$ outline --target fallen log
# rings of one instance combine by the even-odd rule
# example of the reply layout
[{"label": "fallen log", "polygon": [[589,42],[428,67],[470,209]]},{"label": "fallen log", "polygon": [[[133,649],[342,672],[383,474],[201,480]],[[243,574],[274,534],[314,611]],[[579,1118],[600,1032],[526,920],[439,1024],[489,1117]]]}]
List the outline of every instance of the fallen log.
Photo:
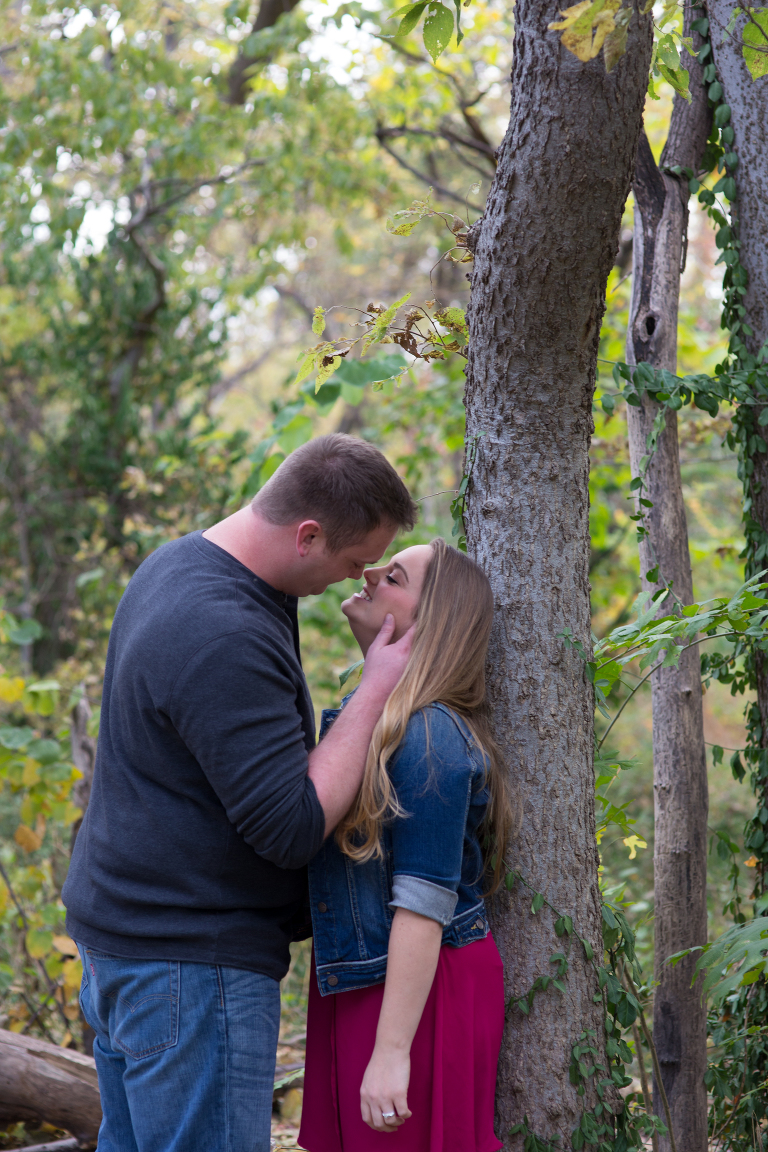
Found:
[{"label": "fallen log", "polygon": [[0,1121],[34,1121],[51,1124],[72,1134],[81,1145],[95,1144],[101,1119],[101,1108],[96,1069],[93,1058],[46,1042],[0,1029]]}]

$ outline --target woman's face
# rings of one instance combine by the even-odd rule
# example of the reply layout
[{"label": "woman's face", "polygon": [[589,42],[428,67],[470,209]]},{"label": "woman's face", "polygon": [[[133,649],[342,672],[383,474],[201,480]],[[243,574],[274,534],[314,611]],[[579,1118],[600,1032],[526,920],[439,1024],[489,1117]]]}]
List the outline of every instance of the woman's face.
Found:
[{"label": "woman's face", "polygon": [[395,620],[394,640],[399,639],[413,623],[432,549],[430,545],[416,545],[399,552],[385,565],[367,569],[364,573],[364,588],[342,603],[342,612],[347,616],[352,631],[364,655],[381,628],[387,613],[391,613]]}]

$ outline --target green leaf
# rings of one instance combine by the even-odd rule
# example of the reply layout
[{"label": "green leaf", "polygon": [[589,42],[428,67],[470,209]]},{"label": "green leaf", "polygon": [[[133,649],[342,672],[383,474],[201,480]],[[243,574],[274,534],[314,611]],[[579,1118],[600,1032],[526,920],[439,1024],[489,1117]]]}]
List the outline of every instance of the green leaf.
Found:
[{"label": "green leaf", "polygon": [[372,344],[377,342],[385,335],[390,323],[394,318],[399,308],[410,299],[411,293],[409,292],[391,305],[382,313],[377,316],[363,342],[362,349],[364,353]]},{"label": "green leaf", "polygon": [[711,998],[713,1004],[718,1005],[739,987],[743,985],[745,977],[755,970],[763,971],[768,951],[768,921],[763,915],[754,920],[728,929],[711,945],[706,946],[696,966],[694,981],[700,970],[706,970],[707,974],[702,990],[703,995]]},{"label": "green leaf", "polygon": [[542,894],[537,892],[534,896],[531,908],[531,912],[535,915],[544,906],[545,900]]},{"label": "green leaf", "polygon": [[513,871],[511,871],[506,873],[505,880],[505,886],[509,892],[513,889],[516,879],[516,873]]},{"label": "green leaf", "polygon": [[729,122],[731,117],[731,110],[729,105],[725,104],[721,104],[715,109],[714,116],[714,121],[717,127],[722,128],[726,126]]},{"label": "green leaf", "polygon": [[593,959],[594,953],[592,946],[590,942],[584,938],[580,939],[586,955],[587,960],[591,961]]},{"label": "green leaf", "polygon": [[355,672],[362,673],[362,669],[364,665],[364,660],[360,660],[347,667],[339,676],[339,684],[342,688]]},{"label": "green leaf", "polygon": [[449,43],[454,30],[454,17],[452,12],[444,5],[440,3],[430,3],[428,12],[424,24],[423,37],[425,47],[435,63]]},{"label": "green leaf", "polygon": [[105,573],[105,569],[101,567],[96,568],[82,573],[75,579],[75,586],[79,589],[91,584],[99,582]]},{"label": "green leaf", "polygon": [[25,619],[16,624],[11,626],[7,631],[8,639],[13,643],[19,645],[25,645],[33,642],[41,637],[43,633],[42,626],[36,621],[32,619]]},{"label": "green leaf", "polygon": [[422,3],[417,3],[410,5],[398,10],[393,16],[397,16],[399,12],[405,13],[395,34],[396,38],[403,37],[410,33],[417,24],[423,12],[427,5],[426,0]]},{"label": "green leaf", "polygon": [[34,733],[32,729],[27,727],[12,727],[8,726],[0,728],[0,745],[6,749],[15,750],[25,749],[34,738]]},{"label": "green leaf", "polygon": [[750,9],[750,18],[743,28],[742,35],[743,44],[742,54],[753,81],[768,74],[768,7],[760,10]]}]

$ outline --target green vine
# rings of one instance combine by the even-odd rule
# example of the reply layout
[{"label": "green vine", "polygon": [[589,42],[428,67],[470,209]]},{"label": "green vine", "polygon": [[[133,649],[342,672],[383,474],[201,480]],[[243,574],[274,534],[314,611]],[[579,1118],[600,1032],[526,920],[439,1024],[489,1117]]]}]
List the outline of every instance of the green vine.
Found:
[{"label": "green vine", "polygon": [[[617,1091],[629,1086],[633,1081],[625,1069],[633,1062],[633,1052],[622,1034],[643,1014],[637,985],[642,985],[642,975],[635,951],[635,937],[621,908],[606,900],[602,906],[603,963],[599,963],[589,939],[576,933],[572,917],[561,912],[515,868],[506,873],[505,884],[509,892],[518,884],[524,885],[532,895],[531,914],[535,915],[547,906],[555,918],[554,929],[557,936],[565,939],[565,950],[550,955],[550,964],[556,965],[555,973],[538,976],[525,994],[511,997],[507,1006],[508,1013],[518,1008],[526,1017],[531,1011],[536,995],[547,992],[550,986],[564,995],[573,941],[578,939],[596,976],[595,1002],[604,1005],[607,1066],[599,1062],[601,1053],[594,1030],[583,1030],[571,1050],[569,1077],[579,1097],[584,1097],[590,1085],[598,1099],[593,1107],[582,1111],[578,1124],[571,1134],[571,1146],[577,1152],[587,1144],[603,1152],[626,1152],[644,1147],[644,1138],[654,1133],[667,1131],[665,1125],[650,1112],[650,1100],[638,1101],[638,1093],[631,1093],[617,1107],[614,1102]],[[555,1152],[561,1135],[545,1138],[533,1132],[526,1117],[511,1128],[509,1135],[522,1135],[524,1152]]]},{"label": "green vine", "polygon": [[[668,170],[687,183],[715,227],[719,263],[724,264],[722,325],[729,333],[728,354],[711,377],[701,374],[678,377],[645,364],[613,366],[618,392],[601,400],[605,412],[612,412],[619,397],[636,406],[646,390],[660,405],[638,476],[631,483],[641,502],[636,519],[639,540],[647,534],[644,509],[653,507],[644,494],[648,466],[667,413],[690,403],[714,416],[723,401],[734,406],[732,426],[724,441],[738,455],[738,474],[744,489],[743,520],[746,544],[743,554],[749,584],[768,565],[768,534],[751,513],[759,488],[754,478],[756,457],[768,451],[768,343],[755,356],[746,344],[754,338],[743,301],[749,279],[740,259],[741,246],[735,221],[718,196],[733,204],[738,195],[736,171],[739,163],[731,117],[713,62],[709,20],[703,12],[691,26],[705,41],[697,53],[713,114],[713,125],[702,167],[706,173],[717,167],[719,178],[712,189],[702,185],[699,173],[678,167]],[[711,848],[730,860],[731,897],[724,909],[732,915],[735,925],[705,949],[698,968],[710,968],[706,986],[716,988],[718,963],[729,993],[714,995],[719,1006],[708,1015],[712,1058],[704,1081],[711,1096],[710,1131],[719,1148],[747,1152],[762,1146],[764,1118],[768,1115],[768,1030],[762,1022],[768,1014],[768,987],[763,973],[768,961],[768,921],[764,929],[744,914],[738,888],[737,846],[723,833],[715,832]],[[733,750],[730,765],[735,779],[742,780],[748,770],[757,808],[745,829],[745,848],[752,853],[751,865],[755,867],[754,918],[767,917],[766,880],[768,876],[768,740],[756,701],[746,705],[747,742],[744,749]],[[747,626],[736,616],[730,651],[705,652],[701,658],[704,683],[714,680],[730,685],[732,695],[756,691],[758,672],[768,657],[764,628]],[[650,581],[663,583],[654,600],[670,591],[657,567],[645,574]],[[722,761],[723,749],[713,746],[713,763]]]}]

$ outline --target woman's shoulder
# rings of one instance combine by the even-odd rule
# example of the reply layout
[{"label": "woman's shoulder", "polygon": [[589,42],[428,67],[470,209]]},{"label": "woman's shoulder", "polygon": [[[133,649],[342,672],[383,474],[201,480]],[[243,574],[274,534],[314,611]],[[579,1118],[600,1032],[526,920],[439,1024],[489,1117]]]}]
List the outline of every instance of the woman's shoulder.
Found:
[{"label": "woman's shoulder", "polygon": [[413,713],[409,719],[404,738],[400,747],[401,751],[423,755],[429,752],[441,757],[445,755],[453,756],[461,752],[470,752],[476,744],[469,727],[459,714],[442,702],[433,702]]}]

